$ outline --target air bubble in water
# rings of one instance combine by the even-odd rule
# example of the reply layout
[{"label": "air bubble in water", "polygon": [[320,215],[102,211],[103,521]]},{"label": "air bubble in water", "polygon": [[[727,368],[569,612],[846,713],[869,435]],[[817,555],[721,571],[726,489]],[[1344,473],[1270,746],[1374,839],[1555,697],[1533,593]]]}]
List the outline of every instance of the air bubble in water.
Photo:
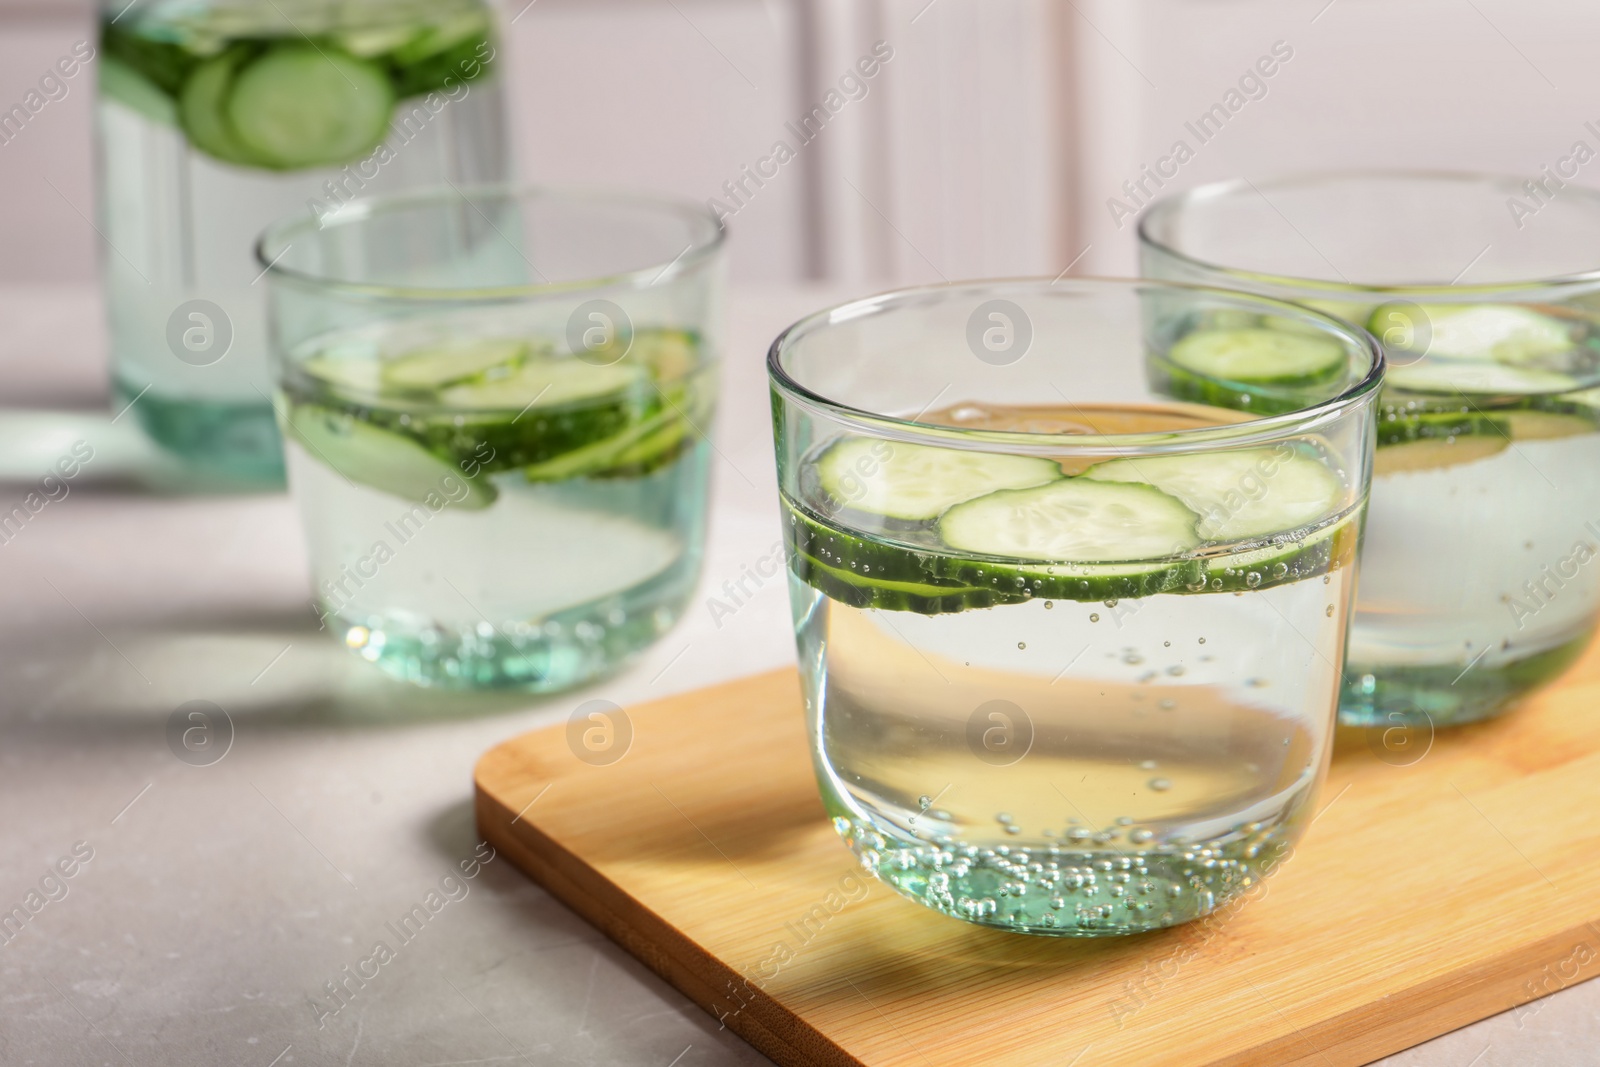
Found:
[{"label": "air bubble in water", "polygon": [[1157,761],[1152,759],[1142,761],[1139,765],[1140,768],[1146,770],[1154,770],[1158,765]]},{"label": "air bubble in water", "polygon": [[922,795],[918,797],[918,805],[920,810],[925,811],[931,806],[932,801],[932,797],[928,795]]},{"label": "air bubble in water", "polygon": [[1053,601],[1044,601],[1043,607],[1047,610],[1053,609]]},{"label": "air bubble in water", "polygon": [[1089,616],[1089,621],[1092,623],[1097,623],[1100,619],[1099,613],[1091,613]]},{"label": "air bubble in water", "polygon": [[1172,789],[1172,784],[1169,779],[1162,777],[1157,777],[1149,780],[1147,784],[1150,789],[1157,792],[1164,792]]},{"label": "air bubble in water", "polygon": [[1206,638],[1201,636],[1198,640],[1198,644],[1204,645],[1206,642]]},{"label": "air bubble in water", "polygon": [[1026,650],[1026,643],[1020,640],[1017,644],[1017,648],[1020,650]]},{"label": "air bubble in water", "polygon": [[1330,603],[1325,609],[1325,615],[1328,617],[1332,617],[1334,613],[1334,606]]},{"label": "air bubble in water", "polygon": [[1132,843],[1141,844],[1150,841],[1154,836],[1153,832],[1147,829],[1141,829],[1130,832],[1129,839]]}]

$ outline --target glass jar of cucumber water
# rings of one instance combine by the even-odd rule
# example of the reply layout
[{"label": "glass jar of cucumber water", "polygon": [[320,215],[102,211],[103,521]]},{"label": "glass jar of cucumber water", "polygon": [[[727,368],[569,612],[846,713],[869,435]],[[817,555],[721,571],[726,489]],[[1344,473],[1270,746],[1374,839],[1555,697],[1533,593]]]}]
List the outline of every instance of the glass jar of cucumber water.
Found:
[{"label": "glass jar of cucumber water", "polygon": [[[1492,716],[1556,677],[1588,646],[1600,608],[1600,430],[1600,193],[1574,186],[1471,174],[1375,172],[1318,175],[1206,186],[1151,206],[1140,226],[1145,274],[1261,292],[1320,308],[1370,330],[1386,348],[1389,369],[1380,404],[1374,479],[1342,707],[1346,722],[1394,731],[1395,737]],[[1341,369],[1335,354],[1304,343],[1267,342],[1246,316],[1181,355],[1183,396],[1245,411],[1268,412],[1301,405],[1305,391]]]},{"label": "glass jar of cucumber water", "polygon": [[[1194,920],[1242,893],[1282,862],[1307,824],[1329,752],[1369,469],[1381,355],[1364,333],[1316,312],[1251,296],[1161,283],[1024,280],[917,289],[865,300],[805,319],[778,338],[769,357],[784,525],[802,684],[821,793],[834,825],[865,867],[902,894],[947,915],[1012,931],[1073,936],[1120,935]],[[1336,365],[1296,408],[1258,415],[1194,402],[1182,385],[1182,353],[1245,315],[1278,344],[1319,346]]]},{"label": "glass jar of cucumber water", "polygon": [[115,397],[154,441],[189,464],[197,485],[220,487],[282,484],[282,454],[273,421],[260,269],[250,252],[262,228],[292,211],[321,218],[358,196],[415,186],[503,181],[509,176],[494,22],[486,0],[105,0],[98,58],[99,213]]},{"label": "glass jar of cucumber water", "polygon": [[395,675],[423,685],[548,691],[574,686],[623,664],[680,617],[698,572],[704,534],[709,440],[720,335],[722,226],[700,206],[642,197],[477,186],[358,201],[319,222],[301,214],[270,228],[256,250],[266,278],[289,480],[302,514],[319,612],[346,646]]}]

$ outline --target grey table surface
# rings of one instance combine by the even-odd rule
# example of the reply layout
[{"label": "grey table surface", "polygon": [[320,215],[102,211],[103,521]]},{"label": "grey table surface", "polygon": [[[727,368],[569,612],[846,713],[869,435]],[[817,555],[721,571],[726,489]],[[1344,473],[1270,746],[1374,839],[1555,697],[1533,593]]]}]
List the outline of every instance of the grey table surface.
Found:
[{"label": "grey table surface", "polygon": [[[626,705],[793,662],[783,583],[763,582],[733,615],[709,610],[724,584],[775,547],[779,533],[762,355],[777,330],[839,294],[791,289],[734,292],[717,438],[712,519],[704,580],[685,619],[627,672],[582,690],[551,697],[434,695],[388,681],[316,631],[296,516],[286,495],[184,496],[129,486],[149,457],[106,415],[0,413],[0,501],[7,510],[75,439],[90,440],[96,461],[0,550],[0,914],[26,901],[59,858],[93,852],[14,936],[0,935],[0,1063],[137,1065],[608,1064],[675,1067],[769,1062],[499,858],[452,883],[432,920],[335,1013],[324,989],[475,852],[470,773],[477,756],[502,739],[558,720],[596,696]],[[104,410],[104,350],[96,295],[88,289],[0,289],[0,405]],[[1580,985],[1383,1060],[1393,1067],[1590,1064],[1600,1061],[1600,985]],[[201,768],[176,759],[165,734],[172,711],[189,700],[211,700],[230,715],[235,738],[223,759]]]}]

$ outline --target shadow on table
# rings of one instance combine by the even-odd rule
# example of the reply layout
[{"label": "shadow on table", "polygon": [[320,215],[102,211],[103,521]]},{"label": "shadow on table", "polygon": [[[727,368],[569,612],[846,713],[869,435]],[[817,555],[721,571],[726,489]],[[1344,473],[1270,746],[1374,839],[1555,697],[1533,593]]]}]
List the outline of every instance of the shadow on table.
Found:
[{"label": "shadow on table", "polygon": [[27,491],[58,492],[57,483],[65,480],[71,492],[118,492],[169,495],[270,492],[282,491],[282,485],[253,486],[195,469],[155,445],[141,431],[133,412],[114,413],[101,408],[71,408],[51,409],[0,408],[0,491],[12,490],[15,496]]},{"label": "shadow on table", "polygon": [[84,745],[117,745],[161,731],[180,706],[203,700],[223,709],[238,731],[342,731],[403,726],[429,721],[470,719],[528,710],[548,698],[521,692],[462,692],[422,688],[394,679],[351,653],[320,627],[310,612],[279,613],[247,617],[184,619],[92,630],[67,622],[3,635],[7,655],[0,663],[0,730],[19,727],[70,732]]}]

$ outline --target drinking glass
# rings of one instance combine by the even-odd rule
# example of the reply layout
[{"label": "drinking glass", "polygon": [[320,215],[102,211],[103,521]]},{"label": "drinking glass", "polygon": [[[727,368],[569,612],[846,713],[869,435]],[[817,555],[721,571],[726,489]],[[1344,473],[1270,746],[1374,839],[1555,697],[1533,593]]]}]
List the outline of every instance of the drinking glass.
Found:
[{"label": "drinking glass", "polygon": [[[1491,717],[1561,674],[1585,649],[1600,614],[1600,567],[1589,566],[1600,547],[1600,392],[1600,193],[1559,183],[1457,173],[1357,172],[1217,183],[1154,204],[1140,224],[1142,266],[1148,276],[1223,285],[1307,303],[1368,328],[1385,346],[1389,370],[1381,396],[1372,498],[1341,708],[1350,725],[1418,730]],[[1249,410],[1291,401],[1300,367],[1291,353],[1287,363],[1198,367],[1218,383],[1216,402]]]},{"label": "drinking glass", "polygon": [[[960,284],[896,292],[816,314],[780,335],[769,356],[780,485],[802,685],[820,790],[835,827],[866,868],[902,894],[947,915],[1012,931],[1073,936],[1118,935],[1180,923],[1211,912],[1280,864],[1303,828],[1328,758],[1382,358],[1365,333],[1316,312],[1248,295],[1151,282],[1018,280]],[[1339,365],[1299,407],[1262,416],[1186,401],[1179,383],[1183,354],[1205,348],[1239,316],[1253,317],[1265,337],[1318,346]]]},{"label": "drinking glass", "polygon": [[283,460],[270,402],[272,383],[254,240],[270,222],[295,210],[320,216],[359,196],[414,187],[504,181],[509,174],[493,12],[484,0],[103,0],[98,51],[98,207],[110,333],[113,393],[153,442],[184,461],[196,484],[214,488],[282,486]]},{"label": "drinking glass", "polygon": [[393,674],[423,685],[554,690],[576,685],[615,667],[652,642],[680,617],[698,573],[704,533],[710,421],[721,338],[722,227],[702,206],[644,196],[492,187],[454,188],[354,202],[321,220],[299,215],[268,229],[256,251],[268,281],[278,409],[291,485],[302,515],[320,615],[349,648]]}]

